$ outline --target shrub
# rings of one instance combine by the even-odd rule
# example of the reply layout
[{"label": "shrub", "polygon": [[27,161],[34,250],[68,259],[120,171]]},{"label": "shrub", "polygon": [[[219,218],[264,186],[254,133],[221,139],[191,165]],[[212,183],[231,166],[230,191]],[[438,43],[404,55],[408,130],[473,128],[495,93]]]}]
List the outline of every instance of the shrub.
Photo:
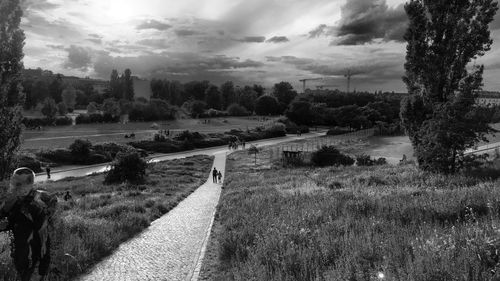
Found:
[{"label": "shrub", "polygon": [[365,166],[382,165],[387,164],[386,158],[380,157],[382,158],[375,159],[371,159],[369,155],[363,154],[356,156],[356,164],[359,166]]},{"label": "shrub", "polygon": [[356,164],[359,166],[373,166],[374,164],[374,160],[371,159],[369,155],[363,154],[356,156]]},{"label": "shrub", "polygon": [[333,146],[324,146],[319,150],[312,154],[311,161],[314,165],[324,167],[322,166],[340,165],[349,166],[354,164],[355,160],[348,156],[343,154],[337,149]]},{"label": "shrub", "polygon": [[265,138],[266,137],[278,137],[285,136],[286,134],[286,128],[284,124],[280,123],[275,123],[275,124],[269,127],[264,129]]},{"label": "shrub", "polygon": [[61,163],[66,164],[70,164],[74,162],[74,157],[70,150],[66,149],[54,149],[56,150],[42,151],[36,154],[37,158],[42,161],[45,162]]},{"label": "shrub", "polygon": [[77,139],[70,145],[69,150],[70,148],[71,154],[77,157],[87,157],[90,155],[90,151],[92,147],[92,146],[91,142],[87,140]]},{"label": "shrub", "polygon": [[249,111],[241,105],[234,103],[230,105],[229,106],[227,109],[228,115],[233,116],[246,116],[250,115]]},{"label": "shrub", "polygon": [[56,118],[55,123],[56,126],[63,126],[72,125],[73,123],[72,118],[68,117],[58,117],[60,118]]},{"label": "shrub", "polygon": [[127,181],[133,183],[140,183],[144,181],[146,174],[146,167],[147,165],[144,159],[141,158],[137,152],[126,152],[124,153],[118,153],[114,162],[110,170],[105,177],[105,184],[119,183]]},{"label": "shrub", "polygon": [[30,156],[24,155],[17,155],[15,160],[14,161],[17,165],[17,167],[25,167],[29,168],[35,172],[36,173],[42,172],[41,164],[40,161],[39,161],[34,158]]},{"label": "shrub", "polygon": [[338,135],[345,134],[351,132],[351,130],[347,128],[337,127],[337,126],[333,128],[329,130],[328,129],[327,135]]},{"label": "shrub", "polygon": [[188,140],[186,141],[200,140],[204,138],[204,136],[198,132],[191,132],[188,130],[186,130],[174,137],[174,139],[184,141]]}]

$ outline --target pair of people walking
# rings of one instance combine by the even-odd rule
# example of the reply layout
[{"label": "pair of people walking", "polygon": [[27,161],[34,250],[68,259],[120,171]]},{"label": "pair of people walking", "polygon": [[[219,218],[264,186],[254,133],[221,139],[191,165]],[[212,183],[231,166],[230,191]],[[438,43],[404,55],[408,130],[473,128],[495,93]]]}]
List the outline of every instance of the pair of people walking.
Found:
[{"label": "pair of people walking", "polygon": [[213,182],[216,183],[222,183],[222,175],[221,171],[217,171],[217,170],[214,166],[213,172],[212,170]]}]

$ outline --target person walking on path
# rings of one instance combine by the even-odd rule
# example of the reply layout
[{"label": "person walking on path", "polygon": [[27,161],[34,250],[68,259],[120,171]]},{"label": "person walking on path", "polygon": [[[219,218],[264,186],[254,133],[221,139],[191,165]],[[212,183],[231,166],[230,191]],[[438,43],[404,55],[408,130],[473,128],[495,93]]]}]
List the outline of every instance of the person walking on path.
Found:
[{"label": "person walking on path", "polygon": [[222,183],[222,175],[221,171],[218,171],[217,178],[218,176],[218,182],[221,183]]},{"label": "person walking on path", "polygon": [[51,171],[50,167],[47,165],[45,169],[46,170],[47,178],[48,179],[52,178],[51,177],[50,173]]},{"label": "person walking on path", "polygon": [[215,166],[212,172],[213,178],[213,182],[216,183],[217,183],[217,179],[218,173],[217,168],[216,170]]}]

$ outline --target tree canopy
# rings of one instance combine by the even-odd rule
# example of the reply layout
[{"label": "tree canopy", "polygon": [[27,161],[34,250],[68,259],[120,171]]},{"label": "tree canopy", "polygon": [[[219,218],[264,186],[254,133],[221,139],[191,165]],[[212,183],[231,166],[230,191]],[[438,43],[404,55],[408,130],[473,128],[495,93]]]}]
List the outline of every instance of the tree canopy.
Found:
[{"label": "tree canopy", "polygon": [[499,5],[491,0],[411,0],[404,6],[409,19],[409,26],[404,38],[408,42],[405,69],[407,74],[403,78],[410,96],[402,102],[401,119],[415,149],[417,160],[422,169],[446,173],[456,172],[460,167],[461,159],[465,150],[484,138],[485,134],[491,131],[487,119],[476,113],[475,98],[482,85],[483,66],[471,65],[472,60],[485,54],[490,48],[492,42],[488,25],[492,22]]},{"label": "tree canopy", "polygon": [[10,171],[15,153],[20,145],[21,123],[21,106],[24,102],[20,91],[20,72],[23,67],[23,49],[25,36],[23,31],[20,27],[22,12],[20,5],[19,0],[5,0],[0,2],[0,180],[4,179]]}]

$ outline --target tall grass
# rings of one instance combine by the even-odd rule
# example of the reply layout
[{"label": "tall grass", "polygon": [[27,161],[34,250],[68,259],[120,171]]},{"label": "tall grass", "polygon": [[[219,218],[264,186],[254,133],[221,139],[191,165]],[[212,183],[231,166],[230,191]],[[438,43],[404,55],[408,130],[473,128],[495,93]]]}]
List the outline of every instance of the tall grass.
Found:
[{"label": "tall grass", "polygon": [[[148,165],[148,177],[145,183],[140,185],[121,184],[117,185],[103,185],[103,175],[71,179],[45,184],[38,187],[59,195],[59,203],[53,224],[52,241],[52,270],[47,280],[69,280],[82,273],[111,253],[123,242],[129,239],[149,226],[151,222],[169,211],[198,187],[206,180],[213,161],[213,157],[205,156],[195,156],[187,158]],[[15,280],[15,273],[9,254],[8,239],[4,234],[0,239],[0,280]],[[66,202],[61,198],[66,190],[70,190],[74,200]]]},{"label": "tall grass", "polygon": [[212,253],[207,255],[217,257],[211,269],[204,266],[203,280],[499,280],[500,276],[500,191],[496,188],[498,181],[463,175],[446,176],[421,172],[412,165],[398,166],[356,167],[333,167],[318,169],[297,168],[253,167],[246,163],[252,161],[251,156],[239,152],[229,159],[226,180],[216,219],[215,237],[211,237]]}]

